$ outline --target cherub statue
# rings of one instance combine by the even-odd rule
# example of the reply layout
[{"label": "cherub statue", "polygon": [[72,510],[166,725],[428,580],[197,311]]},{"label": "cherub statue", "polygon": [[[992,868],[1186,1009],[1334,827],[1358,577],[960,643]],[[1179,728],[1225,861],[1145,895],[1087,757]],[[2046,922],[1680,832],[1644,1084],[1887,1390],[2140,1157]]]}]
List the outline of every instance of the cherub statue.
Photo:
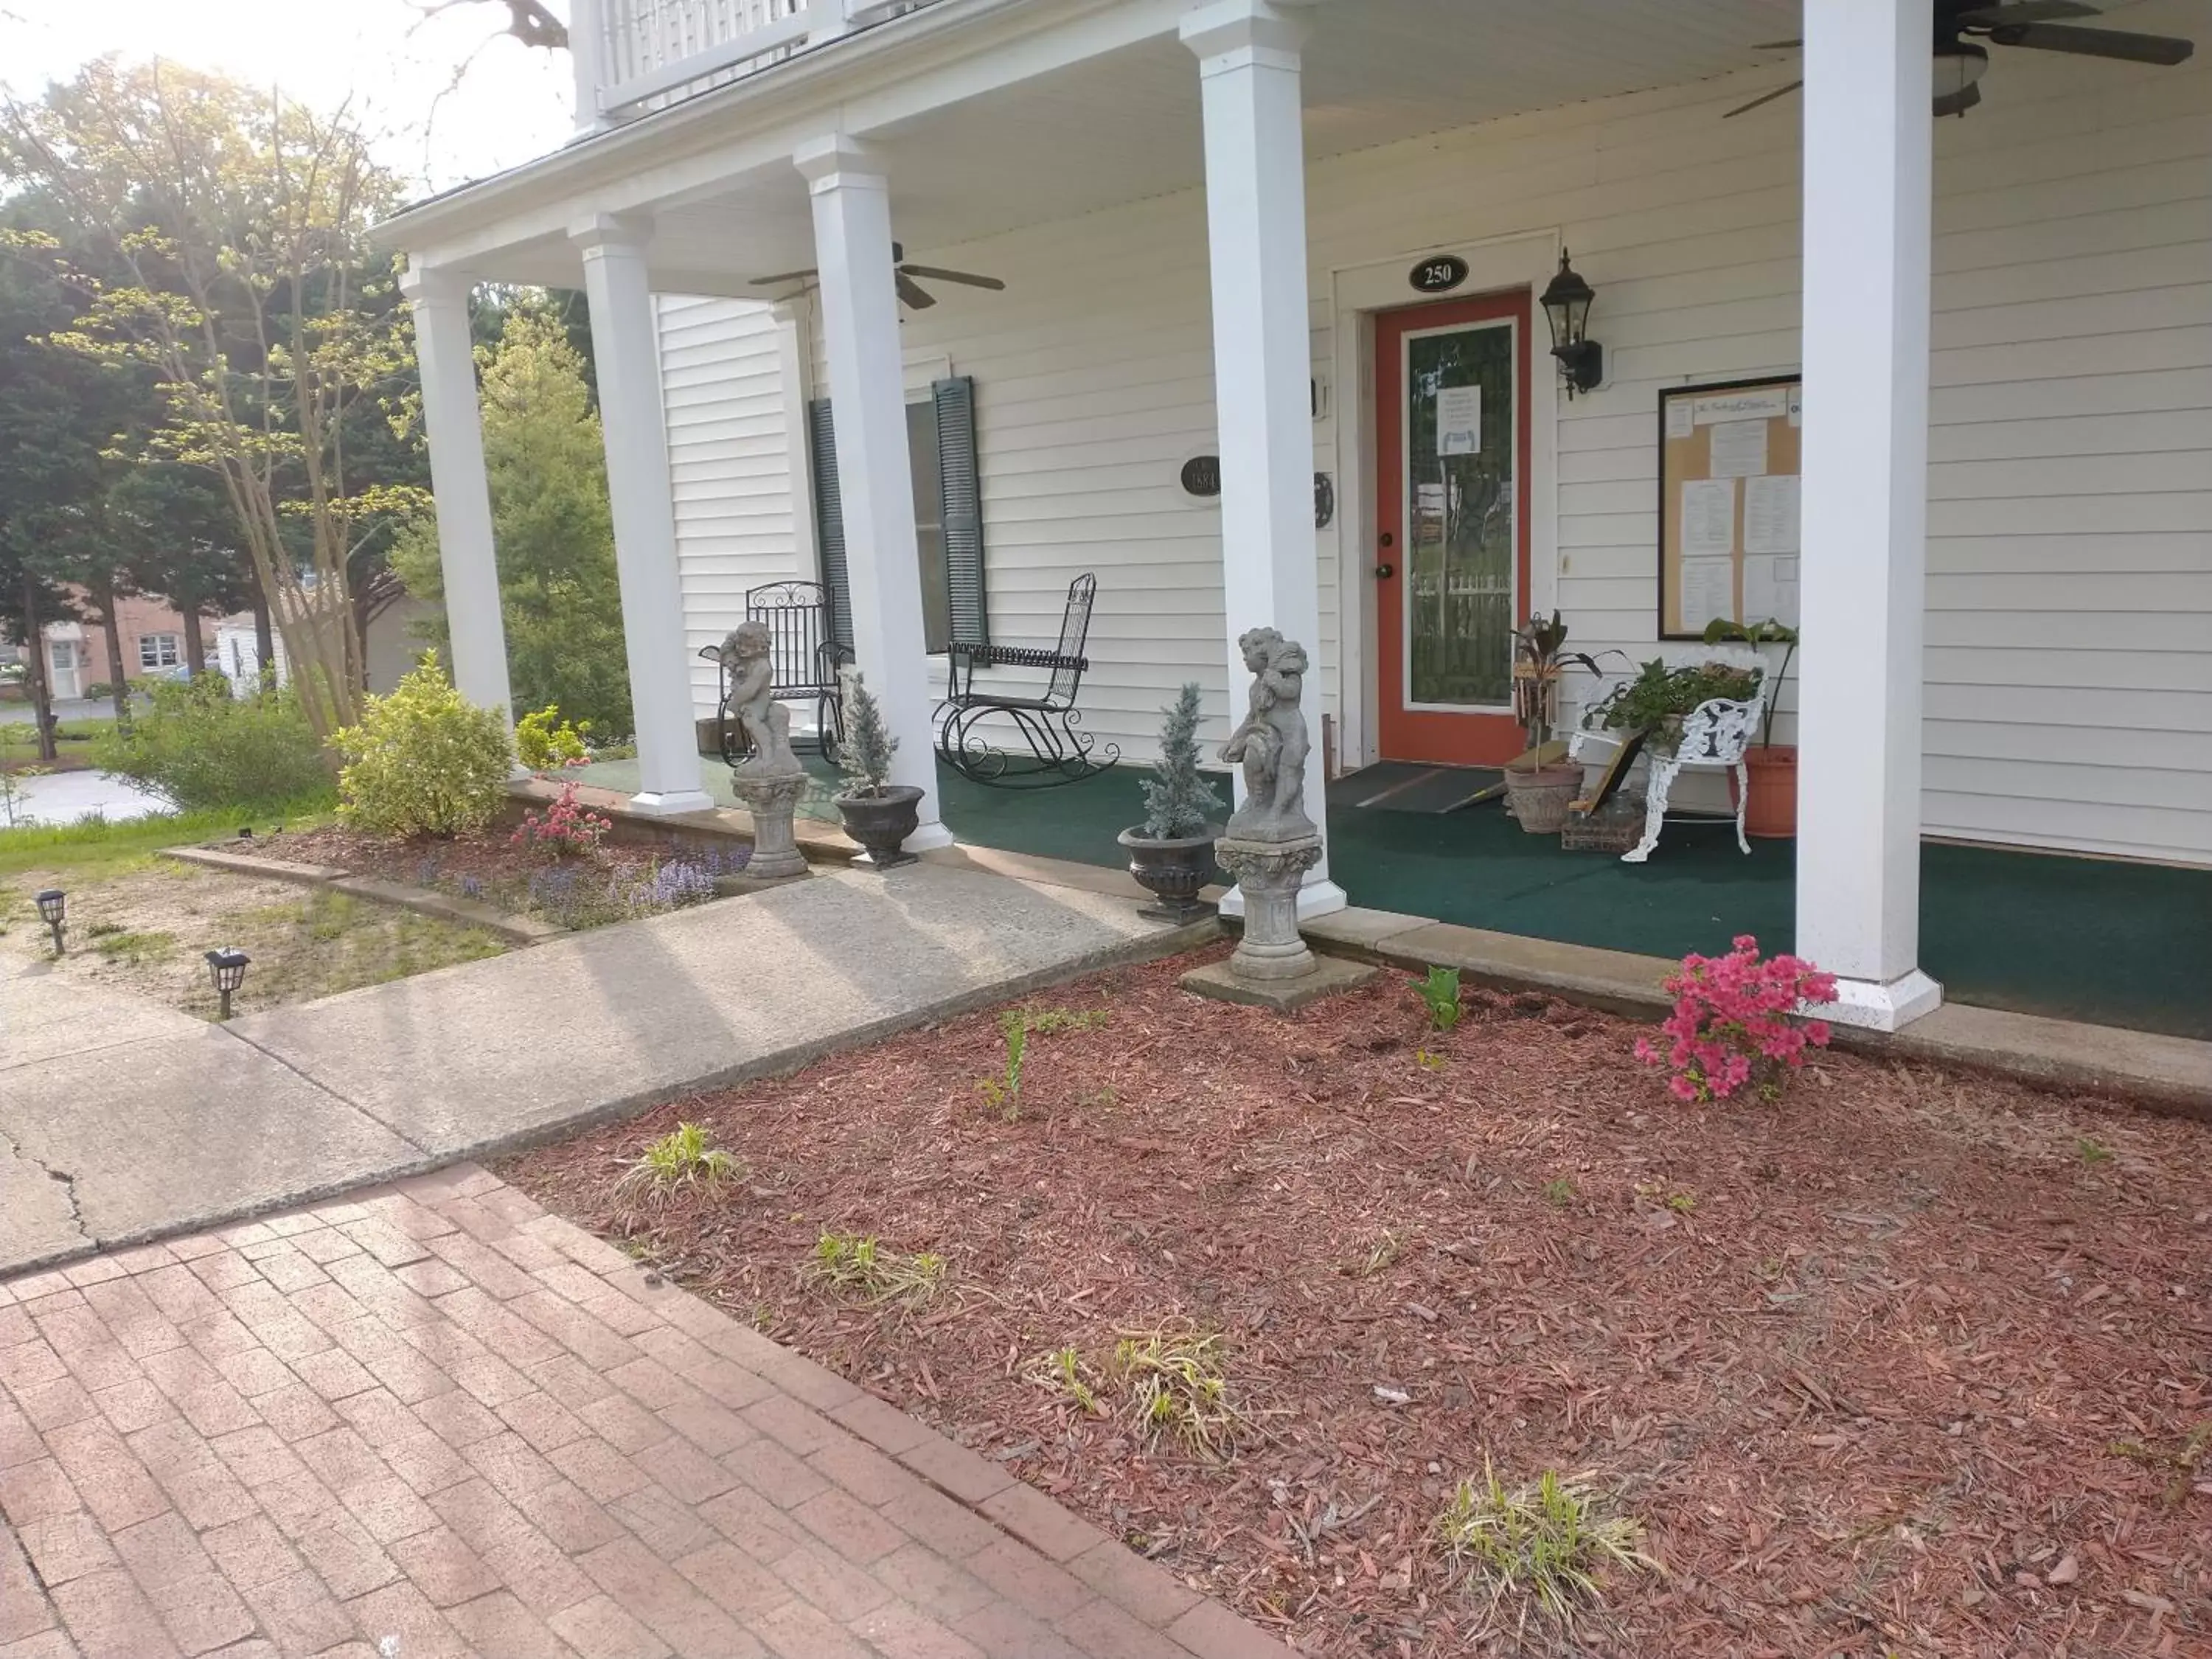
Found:
[{"label": "cherub statue", "polygon": [[731,674],[730,709],[755,752],[735,770],[738,777],[783,776],[803,770],[789,744],[790,709],[775,699],[772,687],[771,636],[766,623],[750,619],[731,632],[722,643],[721,656]]},{"label": "cherub statue", "polygon": [[1285,842],[1317,833],[1303,807],[1304,776],[1311,747],[1300,706],[1304,675],[1309,665],[1304,648],[1270,627],[1243,633],[1238,641],[1246,665],[1254,675],[1248,714],[1220,750],[1221,759],[1242,764],[1247,799],[1228,822],[1226,835],[1232,839]]}]

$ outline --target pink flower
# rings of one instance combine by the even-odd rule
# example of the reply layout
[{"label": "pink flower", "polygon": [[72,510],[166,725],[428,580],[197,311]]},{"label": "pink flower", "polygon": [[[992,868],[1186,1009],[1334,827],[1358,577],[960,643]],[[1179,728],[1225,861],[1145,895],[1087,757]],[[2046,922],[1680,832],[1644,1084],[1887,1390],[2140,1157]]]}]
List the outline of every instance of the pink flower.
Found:
[{"label": "pink flower", "polygon": [[1663,983],[1675,1004],[1657,1030],[1671,1041],[1663,1048],[1647,1036],[1638,1038],[1635,1051],[1640,1062],[1670,1069],[1669,1091],[1686,1101],[1725,1098],[1754,1082],[1765,1092],[1778,1091],[1786,1073],[1802,1068],[1806,1048],[1827,1047],[1831,1035],[1829,1024],[1820,1020],[1796,1021],[1798,1009],[1833,1000],[1835,979],[1802,958],[1786,953],[1761,961],[1753,935],[1737,935],[1727,957],[1711,957],[1691,953]]}]

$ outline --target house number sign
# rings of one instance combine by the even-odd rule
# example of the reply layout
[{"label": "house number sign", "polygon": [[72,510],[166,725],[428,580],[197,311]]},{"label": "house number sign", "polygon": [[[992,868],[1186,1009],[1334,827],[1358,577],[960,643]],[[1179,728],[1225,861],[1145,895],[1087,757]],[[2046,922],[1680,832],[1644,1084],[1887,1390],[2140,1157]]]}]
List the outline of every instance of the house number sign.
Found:
[{"label": "house number sign", "polygon": [[1469,275],[1469,267],[1464,259],[1454,255],[1443,255],[1427,258],[1415,264],[1408,273],[1409,285],[1417,291],[1426,294],[1438,294],[1451,291],[1465,282]]}]

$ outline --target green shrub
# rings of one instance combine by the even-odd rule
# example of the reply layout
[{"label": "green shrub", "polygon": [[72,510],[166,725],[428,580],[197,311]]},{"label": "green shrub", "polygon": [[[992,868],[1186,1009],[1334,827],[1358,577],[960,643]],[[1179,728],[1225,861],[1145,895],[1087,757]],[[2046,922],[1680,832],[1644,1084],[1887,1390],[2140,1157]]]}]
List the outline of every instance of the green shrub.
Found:
[{"label": "green shrub", "polygon": [[543,708],[521,717],[516,723],[514,737],[517,751],[522,764],[533,772],[587,763],[591,757],[586,741],[592,723],[588,720],[573,724],[561,720],[557,705],[549,704]]},{"label": "green shrub", "polygon": [[483,829],[496,817],[505,801],[514,750],[500,712],[467,703],[439,667],[434,653],[428,653],[388,696],[366,697],[358,724],[335,733],[332,743],[347,761],[338,777],[341,813],[347,822],[372,833],[398,836],[422,835],[454,836]]},{"label": "green shrub", "polygon": [[289,690],[273,690],[236,699],[222,676],[206,675],[190,681],[154,682],[149,703],[127,721],[101,727],[94,742],[93,758],[100,769],[126,778],[186,812],[228,807],[247,810],[283,807],[328,799],[331,782],[325,753]]}]

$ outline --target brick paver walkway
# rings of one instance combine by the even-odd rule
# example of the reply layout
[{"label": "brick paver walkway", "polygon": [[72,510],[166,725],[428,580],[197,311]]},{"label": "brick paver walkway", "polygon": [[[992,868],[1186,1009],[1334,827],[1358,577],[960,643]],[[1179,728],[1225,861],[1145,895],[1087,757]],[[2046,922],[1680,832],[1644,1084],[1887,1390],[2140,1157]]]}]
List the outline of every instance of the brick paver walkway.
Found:
[{"label": "brick paver walkway", "polygon": [[659,1279],[477,1169],[465,1166],[338,1202],[0,1284],[0,1659],[214,1653],[430,1659],[434,1656],[837,1659],[1282,1659],[1286,1650],[993,1465]]}]

